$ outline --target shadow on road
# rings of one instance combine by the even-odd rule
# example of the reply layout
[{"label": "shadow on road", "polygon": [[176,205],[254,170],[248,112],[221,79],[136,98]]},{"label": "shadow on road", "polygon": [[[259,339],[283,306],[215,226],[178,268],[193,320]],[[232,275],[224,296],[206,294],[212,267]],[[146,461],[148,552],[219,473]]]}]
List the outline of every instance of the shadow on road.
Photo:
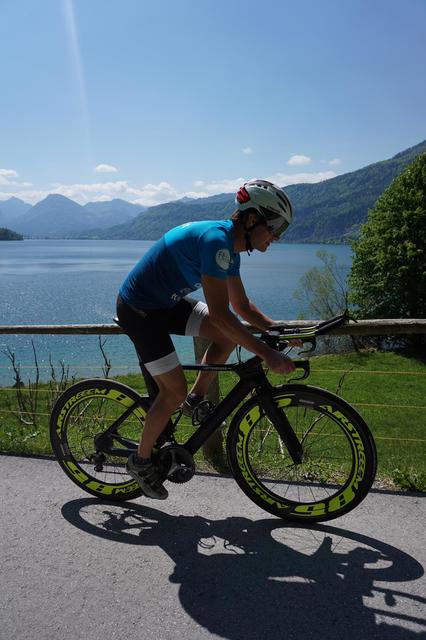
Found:
[{"label": "shadow on road", "polygon": [[94,499],[78,499],[63,505],[62,514],[67,521],[87,533],[118,542],[143,547],[132,552],[136,570],[146,557],[145,547],[154,546],[161,548],[176,563],[170,582],[180,584],[179,597],[183,608],[196,622],[211,632],[231,640],[244,640],[264,638],[300,638],[321,637],[330,640],[350,640],[364,637],[387,640],[411,640],[423,637],[424,619],[421,612],[426,602],[423,598],[390,588],[389,583],[413,581],[424,575],[423,568],[414,558],[392,546],[366,536],[330,526],[298,527],[271,518],[255,521],[238,516],[216,521],[196,516],[173,516],[147,506],[130,503],[107,503]]}]

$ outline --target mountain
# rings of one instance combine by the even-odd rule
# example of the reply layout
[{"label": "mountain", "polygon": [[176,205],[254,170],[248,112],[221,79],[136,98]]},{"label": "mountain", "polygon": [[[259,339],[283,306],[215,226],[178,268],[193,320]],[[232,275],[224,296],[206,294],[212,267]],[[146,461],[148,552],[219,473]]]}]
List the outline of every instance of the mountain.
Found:
[{"label": "mountain", "polygon": [[[361,225],[366,221],[369,209],[373,207],[377,199],[390,184],[417,155],[426,151],[426,141],[397,154],[390,159],[369,165],[365,168],[314,184],[301,184],[284,187],[294,206],[294,222],[286,233],[284,241],[299,242],[347,242],[358,234]],[[229,217],[235,207],[233,194],[222,194],[212,197],[189,200],[185,199],[148,208],[129,223],[116,226],[106,230],[97,230],[83,237],[105,239],[142,239],[151,240],[158,239],[166,231],[172,227],[192,220],[217,219]]]},{"label": "mountain", "polygon": [[23,216],[18,221],[14,228],[27,236],[36,237],[65,237],[72,232],[91,228],[87,223],[88,216],[83,207],[66,197],[58,194],[51,194],[35,205]]},{"label": "mountain", "polygon": [[91,202],[84,205],[84,209],[90,213],[93,221],[93,226],[98,226],[102,228],[110,227],[119,223],[124,223],[129,222],[139,214],[148,208],[144,206],[130,203],[121,199],[114,199],[109,201]]},{"label": "mountain", "polygon": [[220,219],[228,217],[232,211],[233,195],[229,194],[222,194],[211,197],[196,199],[183,199],[151,207],[139,215],[129,224],[118,225],[106,230],[97,230],[82,237],[102,239],[144,239],[151,240],[159,238],[166,230],[174,226],[190,221],[209,219]]},{"label": "mountain", "polygon": [[29,237],[57,238],[72,237],[95,228],[103,229],[118,223],[128,222],[142,211],[144,207],[139,205],[135,205],[119,199],[103,202],[87,203],[84,207],[64,196],[57,194],[51,194],[32,207],[14,223],[14,228]]},{"label": "mountain", "polygon": [[19,218],[25,214],[33,206],[29,204],[20,199],[15,197],[12,197],[7,200],[0,201],[0,225],[13,224]]}]

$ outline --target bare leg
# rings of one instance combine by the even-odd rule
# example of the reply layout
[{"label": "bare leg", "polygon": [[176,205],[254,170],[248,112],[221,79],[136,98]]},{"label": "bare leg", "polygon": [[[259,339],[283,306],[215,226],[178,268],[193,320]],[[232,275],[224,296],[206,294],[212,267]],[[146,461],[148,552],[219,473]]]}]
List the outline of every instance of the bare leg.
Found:
[{"label": "bare leg", "polygon": [[[215,327],[211,324],[207,315],[201,324],[200,333],[200,337],[204,338],[212,342],[206,351],[202,360],[202,364],[217,364],[226,362],[230,354],[235,347],[235,344],[227,338]],[[202,396],[206,395],[211,384],[217,376],[217,372],[199,372],[190,393]]]},{"label": "bare leg", "polygon": [[187,391],[187,386],[185,377],[181,365],[166,373],[154,377],[159,389],[159,392],[154,401],[146,416],[145,424],[138,449],[138,455],[145,459],[150,458],[153,446],[165,427],[170,417],[185,399]]}]

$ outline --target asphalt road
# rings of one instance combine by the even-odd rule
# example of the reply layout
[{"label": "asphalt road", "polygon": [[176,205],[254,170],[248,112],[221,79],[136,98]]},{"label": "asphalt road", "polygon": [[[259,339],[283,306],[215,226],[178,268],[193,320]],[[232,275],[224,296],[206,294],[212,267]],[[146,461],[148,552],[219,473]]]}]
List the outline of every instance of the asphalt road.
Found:
[{"label": "asphalt road", "polygon": [[425,541],[426,503],[423,496],[374,492],[353,512],[331,523],[309,528],[293,527],[261,511],[245,497],[231,478],[198,475],[186,485],[169,485],[170,497],[166,502],[139,500],[118,505],[99,502],[72,485],[54,461],[0,456],[1,508],[0,533],[0,640],[96,640],[149,640],[225,638],[230,640],[303,639],[351,640],[356,639],[411,640],[426,637]]}]

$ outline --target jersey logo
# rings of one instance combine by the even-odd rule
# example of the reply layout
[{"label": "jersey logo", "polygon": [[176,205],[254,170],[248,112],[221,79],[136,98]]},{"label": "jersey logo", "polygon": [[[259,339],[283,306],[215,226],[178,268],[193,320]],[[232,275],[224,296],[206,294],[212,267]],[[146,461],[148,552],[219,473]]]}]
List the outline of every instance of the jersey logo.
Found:
[{"label": "jersey logo", "polygon": [[220,268],[224,270],[228,270],[231,264],[231,257],[230,253],[228,249],[221,249],[217,251],[215,258],[216,262]]}]

